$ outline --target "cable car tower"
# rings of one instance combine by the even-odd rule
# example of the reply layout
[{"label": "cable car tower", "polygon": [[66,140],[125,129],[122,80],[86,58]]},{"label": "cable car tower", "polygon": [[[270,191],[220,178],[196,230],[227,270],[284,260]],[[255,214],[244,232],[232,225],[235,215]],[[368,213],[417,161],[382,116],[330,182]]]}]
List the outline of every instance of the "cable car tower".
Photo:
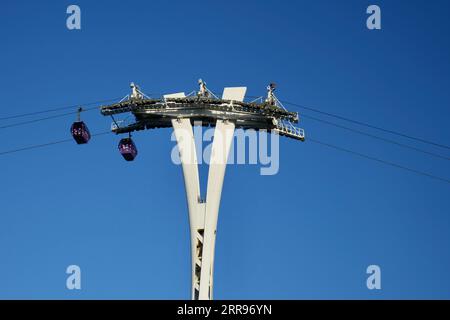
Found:
[{"label": "cable car tower", "polygon": [[[267,99],[262,98],[249,102],[244,102],[247,87],[226,87],[220,99],[208,89],[205,82],[200,79],[198,91],[187,95],[183,92],[164,95],[162,98],[154,99],[147,96],[132,82],[131,93],[119,102],[101,107],[101,114],[113,118],[112,132],[118,134],[128,134],[129,137],[122,139],[119,144],[119,151],[127,161],[133,161],[137,154],[137,149],[131,137],[131,132],[141,130],[173,127],[182,165],[189,213],[191,244],[192,270],[192,300],[208,300],[213,298],[213,278],[215,243],[219,208],[223,183],[227,161],[234,134],[236,128],[263,130],[301,141],[305,139],[304,130],[294,126],[299,120],[297,113],[287,111],[274,94],[275,84],[270,84],[267,88]],[[207,185],[206,200],[201,199],[197,157],[192,125],[215,126]],[[124,113],[133,114],[135,122],[123,125],[115,120],[114,115]]]}]

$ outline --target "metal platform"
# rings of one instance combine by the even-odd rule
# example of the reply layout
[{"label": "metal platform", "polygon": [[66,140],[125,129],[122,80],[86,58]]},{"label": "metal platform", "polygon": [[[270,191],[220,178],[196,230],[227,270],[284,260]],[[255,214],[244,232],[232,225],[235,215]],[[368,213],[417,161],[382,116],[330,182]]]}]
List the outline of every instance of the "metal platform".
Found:
[{"label": "metal platform", "polygon": [[[201,124],[205,126],[215,126],[217,120],[223,120],[232,121],[236,128],[262,130],[279,133],[280,135],[299,140],[304,140],[304,129],[297,128],[293,125],[299,122],[298,113],[288,111],[275,103],[267,101],[261,103],[238,101],[240,100],[221,99],[210,96],[189,96],[185,97],[183,93],[167,95],[160,99],[145,98],[143,94],[118,103],[101,107],[101,114],[107,116],[112,116],[123,113],[133,113],[136,122],[125,126],[113,126],[112,131],[119,134],[148,129],[165,128],[172,127],[172,119],[189,118],[192,124]],[[225,88],[223,97],[236,97],[243,100],[235,88]]]}]

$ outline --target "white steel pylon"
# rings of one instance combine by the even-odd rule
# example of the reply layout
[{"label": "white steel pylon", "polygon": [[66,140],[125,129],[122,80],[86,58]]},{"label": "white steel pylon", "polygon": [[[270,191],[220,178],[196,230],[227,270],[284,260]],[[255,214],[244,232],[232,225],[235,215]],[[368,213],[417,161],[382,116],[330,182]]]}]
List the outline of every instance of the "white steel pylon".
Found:
[{"label": "white steel pylon", "polygon": [[186,191],[189,213],[191,240],[192,274],[192,300],[207,300],[212,299],[213,289],[213,276],[215,243],[220,200],[227,161],[235,129],[234,123],[224,120],[217,120],[211,152],[207,187],[206,202],[201,200],[197,157],[192,125],[189,118],[173,119],[172,123],[176,138],[181,160]]},{"label": "white steel pylon", "polygon": [[[132,93],[118,102],[101,108],[101,113],[105,116],[131,112],[135,117],[134,123],[119,127],[113,117],[115,125],[111,130],[117,134],[128,133],[139,130],[173,127],[179,151],[183,172],[189,212],[192,266],[192,299],[212,300],[215,243],[219,208],[224,177],[235,128],[265,130],[298,140],[304,141],[304,130],[294,127],[291,123],[298,123],[298,113],[290,112],[283,107],[274,94],[275,84],[269,84],[267,99],[262,103],[244,102],[247,87],[225,87],[221,99],[207,88],[206,83],[200,79],[196,98],[191,92],[187,97],[183,91],[166,95],[161,99],[153,99],[148,97],[135,85],[131,83]],[[206,197],[205,201],[201,198],[197,156],[192,124],[197,121],[201,121],[203,125],[216,127],[212,145]],[[133,161],[138,151],[129,137],[119,143],[127,146],[120,152],[127,161]]]},{"label": "white steel pylon", "polygon": [[[232,143],[235,129],[235,122],[217,118],[209,163],[209,168],[206,197],[206,201],[201,200],[197,155],[191,119],[187,118],[172,119],[172,125],[174,129],[182,165],[189,213],[191,244],[192,270],[192,300],[211,300],[213,296],[213,279],[215,244],[219,209],[223,184],[228,157]],[[236,88],[225,88],[222,98],[234,101],[243,101],[246,90],[245,86]],[[181,93],[175,95],[185,95]]]}]

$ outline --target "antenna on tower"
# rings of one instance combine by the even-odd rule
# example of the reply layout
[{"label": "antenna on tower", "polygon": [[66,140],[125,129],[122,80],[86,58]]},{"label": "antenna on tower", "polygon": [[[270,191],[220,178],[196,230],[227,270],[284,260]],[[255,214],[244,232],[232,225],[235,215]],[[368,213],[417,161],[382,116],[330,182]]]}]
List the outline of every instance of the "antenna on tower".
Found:
[{"label": "antenna on tower", "polygon": [[138,86],[133,82],[131,82],[130,87],[132,92],[130,96],[131,99],[134,100],[138,100],[143,99],[144,95],[140,90],[139,86]]},{"label": "antenna on tower", "polygon": [[199,90],[197,94],[199,98],[200,97],[203,97],[208,98],[210,96],[209,91],[206,86],[206,82],[205,82],[201,79],[199,79],[198,82],[199,86]]},{"label": "antenna on tower", "polygon": [[208,98],[212,97],[216,99],[218,99],[218,98],[212,91],[207,88],[206,83],[206,82],[201,79],[198,80],[199,87],[199,91],[197,92],[197,96],[199,97]]},{"label": "antenna on tower", "polygon": [[274,94],[274,92],[276,88],[276,84],[274,83],[270,83],[267,87],[267,97],[265,101],[267,103],[273,106],[277,105],[276,104],[276,98]]}]

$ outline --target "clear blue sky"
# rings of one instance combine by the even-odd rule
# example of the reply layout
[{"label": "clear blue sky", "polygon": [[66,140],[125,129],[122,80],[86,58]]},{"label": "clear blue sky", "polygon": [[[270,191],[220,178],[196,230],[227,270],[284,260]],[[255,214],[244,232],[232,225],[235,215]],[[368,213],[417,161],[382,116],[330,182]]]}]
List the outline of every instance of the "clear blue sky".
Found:
[{"label": "clear blue sky", "polygon": [[[227,1],[75,1],[82,9],[82,31],[66,30],[66,8],[72,1],[11,1],[0,4],[0,76],[1,102],[0,117],[56,107],[119,97],[128,93],[130,81],[136,81],[146,93],[194,90],[199,76],[205,79],[213,90],[220,91],[225,86],[247,85],[250,95],[263,95],[268,82],[276,81],[280,98],[442,143],[450,144],[449,108],[450,104],[450,30],[448,1]],[[310,299],[320,298],[450,298],[450,185],[313,144],[282,139],[280,173],[274,176],[259,176],[259,166],[230,166],[227,170],[218,227],[215,274],[215,299],[263,298]],[[188,219],[181,168],[170,163],[171,129],[135,133],[140,153],[135,163],[124,162],[117,151],[118,136],[110,135],[93,138],[89,144],[81,147],[71,143],[1,156],[0,263],[0,298],[85,298],[190,299],[190,259]],[[305,119],[300,124],[314,138],[445,177],[450,177],[449,163]],[[0,130],[2,151],[67,138],[73,116],[25,126]],[[382,31],[370,31],[365,27],[366,7],[377,3],[382,9]],[[82,268],[82,291],[67,291],[65,268],[72,263]],[[369,291],[366,287],[366,267],[372,263],[382,267],[382,291]],[[82,115],[93,133],[109,129],[110,121],[94,111]],[[406,140],[400,141],[449,156],[449,151]]]}]

